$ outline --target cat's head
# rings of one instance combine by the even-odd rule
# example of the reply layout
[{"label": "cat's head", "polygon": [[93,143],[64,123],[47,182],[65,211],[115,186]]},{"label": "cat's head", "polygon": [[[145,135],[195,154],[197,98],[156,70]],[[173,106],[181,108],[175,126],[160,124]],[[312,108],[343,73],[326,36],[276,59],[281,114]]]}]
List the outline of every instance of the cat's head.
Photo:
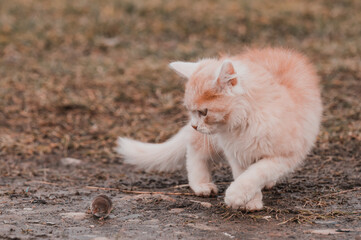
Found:
[{"label": "cat's head", "polygon": [[190,121],[193,128],[202,133],[207,134],[213,134],[228,129],[232,124],[232,114],[235,110],[235,105],[237,105],[237,98],[244,93],[239,72],[242,68],[230,60],[205,59],[198,62],[173,62],[169,66],[180,75],[188,79],[185,90],[184,104],[190,114]]}]

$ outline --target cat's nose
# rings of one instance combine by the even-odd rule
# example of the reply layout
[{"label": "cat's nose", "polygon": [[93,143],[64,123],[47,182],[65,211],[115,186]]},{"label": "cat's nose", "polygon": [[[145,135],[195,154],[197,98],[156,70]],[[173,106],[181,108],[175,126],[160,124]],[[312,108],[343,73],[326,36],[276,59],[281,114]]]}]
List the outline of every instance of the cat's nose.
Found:
[{"label": "cat's nose", "polygon": [[196,130],[197,130],[197,126],[193,125],[191,126]]}]

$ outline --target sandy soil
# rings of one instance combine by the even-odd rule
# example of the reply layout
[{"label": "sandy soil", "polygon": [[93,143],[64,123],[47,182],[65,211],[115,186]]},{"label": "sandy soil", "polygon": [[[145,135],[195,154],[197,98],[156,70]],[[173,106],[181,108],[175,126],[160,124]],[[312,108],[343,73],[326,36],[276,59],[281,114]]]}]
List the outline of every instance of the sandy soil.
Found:
[{"label": "sandy soil", "polygon": [[[13,1],[0,1],[0,239],[93,239],[103,237],[111,239],[361,239],[361,103],[360,99],[361,85],[361,24],[361,2],[357,0],[333,1],[326,0],[316,1],[204,1],[161,1],[157,0],[141,1],[126,0],[122,1],[42,1],[17,0]],[[230,169],[224,162],[213,164],[214,180],[221,190],[218,196],[211,198],[201,198],[194,196],[188,186],[185,172],[167,173],[144,173],[124,164],[113,150],[117,136],[126,136],[150,142],[162,142],[175,133],[185,122],[187,114],[182,105],[183,82],[166,67],[169,62],[175,60],[195,60],[200,57],[216,56],[220,52],[236,53],[248,46],[262,47],[268,45],[294,48],[306,54],[315,64],[321,78],[324,113],[321,130],[315,147],[303,166],[272,189],[264,191],[265,209],[258,212],[241,212],[227,209],[223,203],[224,191],[231,181]],[[113,200],[114,208],[108,219],[100,220],[88,213],[89,204],[98,194],[106,194]],[[64,162],[60,159],[68,158],[80,159],[77,163]]]}]

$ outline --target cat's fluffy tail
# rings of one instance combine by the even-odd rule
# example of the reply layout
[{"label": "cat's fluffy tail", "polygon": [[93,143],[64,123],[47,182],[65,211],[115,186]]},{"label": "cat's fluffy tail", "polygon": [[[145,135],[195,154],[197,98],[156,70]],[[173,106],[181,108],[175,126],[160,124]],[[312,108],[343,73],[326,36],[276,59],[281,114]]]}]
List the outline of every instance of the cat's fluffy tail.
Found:
[{"label": "cat's fluffy tail", "polygon": [[116,151],[124,158],[124,162],[130,164],[134,165],[144,170],[148,171],[171,172],[183,168],[185,164],[185,159],[187,139],[188,134],[187,133],[189,126],[185,126],[174,136],[165,142],[160,144],[145,143],[127,138],[119,137],[118,140],[118,145]]}]

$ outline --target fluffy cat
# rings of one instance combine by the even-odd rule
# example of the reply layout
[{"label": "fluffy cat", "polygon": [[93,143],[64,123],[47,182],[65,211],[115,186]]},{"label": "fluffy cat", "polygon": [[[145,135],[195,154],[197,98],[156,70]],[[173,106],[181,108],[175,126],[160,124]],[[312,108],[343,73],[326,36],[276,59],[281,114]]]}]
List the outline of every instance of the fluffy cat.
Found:
[{"label": "fluffy cat", "polygon": [[290,50],[272,48],[264,49],[250,49],[237,56],[223,56],[219,59],[203,59],[197,62],[173,62],[169,66],[187,80],[184,101],[190,116],[189,124],[185,126],[174,136],[166,142],[159,144],[144,143],[126,138],[119,138],[117,152],[122,155],[126,163],[133,164],[144,170],[173,171],[186,166],[190,188],[199,196],[207,196],[217,193],[217,186],[212,182],[207,161],[221,154],[226,158],[231,167],[234,180],[227,189],[225,195],[225,202],[229,207],[250,210],[263,209],[262,194],[261,190],[265,187],[270,188],[281,178],[292,171],[301,163],[312,148],[319,130],[322,108],[318,78],[313,67],[303,55]]}]

